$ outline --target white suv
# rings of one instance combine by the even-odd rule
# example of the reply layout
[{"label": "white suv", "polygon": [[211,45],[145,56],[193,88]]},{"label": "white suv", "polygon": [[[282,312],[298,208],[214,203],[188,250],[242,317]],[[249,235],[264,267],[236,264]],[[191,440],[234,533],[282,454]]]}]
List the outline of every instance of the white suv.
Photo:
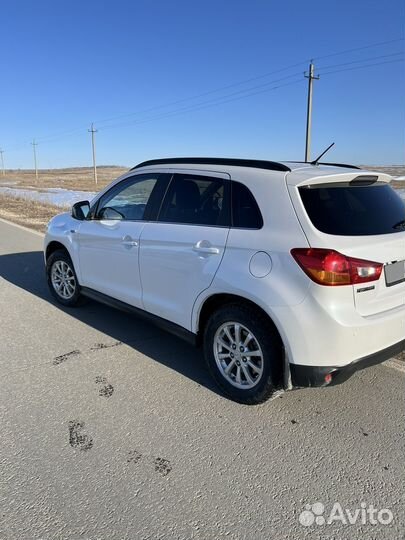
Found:
[{"label": "white suv", "polygon": [[281,388],[334,385],[345,380],[355,371],[390,358],[405,349],[405,205],[389,184],[390,176],[345,165],[296,163],[214,158],[181,158],[148,161],[140,164],[99,193],[90,204],[86,201],[75,204],[71,213],[57,216],[50,221],[45,241],[45,257],[49,287],[55,298],[65,306],[75,306],[85,296],[143,315],[178,335],[203,346],[209,370],[221,389],[234,400],[249,404],[261,403]]}]

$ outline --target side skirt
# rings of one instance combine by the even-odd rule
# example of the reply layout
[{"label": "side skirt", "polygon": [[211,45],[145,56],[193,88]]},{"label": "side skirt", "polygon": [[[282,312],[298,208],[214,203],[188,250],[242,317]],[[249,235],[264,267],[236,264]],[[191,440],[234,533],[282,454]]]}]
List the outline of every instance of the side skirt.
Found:
[{"label": "side skirt", "polygon": [[81,292],[84,296],[109,306],[142,318],[158,327],[171,333],[193,345],[196,346],[197,342],[197,336],[190,331],[172,322],[141,309],[133,306],[87,287],[81,287]]}]

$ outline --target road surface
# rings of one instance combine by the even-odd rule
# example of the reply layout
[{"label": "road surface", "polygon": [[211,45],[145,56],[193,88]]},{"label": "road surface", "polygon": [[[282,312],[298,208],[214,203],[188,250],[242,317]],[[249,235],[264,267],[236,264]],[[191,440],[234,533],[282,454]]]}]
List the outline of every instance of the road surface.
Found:
[{"label": "road surface", "polygon": [[[298,540],[302,538],[398,539],[404,537],[404,374],[383,364],[356,374],[344,385],[328,389],[309,389],[291,392],[261,406],[251,407],[239,405],[221,396],[211,382],[198,350],[138,319],[93,302],[79,309],[63,309],[52,301],[45,284],[41,249],[42,237],[0,221],[0,418],[2,431],[0,461],[0,540],[92,539],[254,539]],[[327,518],[334,503],[353,512],[364,504],[391,511],[393,519],[389,524],[354,523],[345,525],[341,520],[306,526],[299,521],[306,504],[323,503],[315,508]],[[307,524],[316,516],[307,512],[301,520]]]}]

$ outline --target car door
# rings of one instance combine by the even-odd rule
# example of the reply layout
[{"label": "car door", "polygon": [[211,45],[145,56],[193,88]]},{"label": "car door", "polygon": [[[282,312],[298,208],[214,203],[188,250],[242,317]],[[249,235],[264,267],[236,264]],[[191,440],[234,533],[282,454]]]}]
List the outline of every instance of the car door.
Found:
[{"label": "car door", "polygon": [[153,214],[155,203],[159,198],[160,190],[165,189],[164,185],[169,177],[163,174],[155,173],[135,175],[125,179],[105,193],[99,200],[92,217],[82,222],[76,236],[80,263],[81,285],[92,289],[137,307],[142,307],[142,297],[139,270],[139,242],[141,232],[146,222]]},{"label": "car door", "polygon": [[141,233],[140,250],[140,269],[143,293],[143,303],[146,310],[189,329],[191,325],[191,316],[193,305],[197,296],[211,284],[223,257],[230,225],[230,176],[221,173],[201,174],[182,172],[173,175],[156,222],[146,224]]}]

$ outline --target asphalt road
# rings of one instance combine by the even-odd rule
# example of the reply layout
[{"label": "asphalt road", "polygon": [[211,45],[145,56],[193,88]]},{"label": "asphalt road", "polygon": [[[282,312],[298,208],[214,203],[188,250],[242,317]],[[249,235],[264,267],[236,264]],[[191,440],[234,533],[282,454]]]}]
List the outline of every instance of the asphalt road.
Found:
[{"label": "asphalt road", "polygon": [[[261,406],[249,407],[231,402],[217,392],[205,370],[201,353],[178,339],[131,316],[92,302],[79,309],[62,309],[53,302],[45,285],[40,236],[0,221],[0,409],[1,431],[0,475],[0,540],[184,538],[275,539],[399,539],[404,537],[404,373],[382,365],[358,373],[345,384],[334,388],[293,391]],[[393,512],[391,524],[343,524],[340,520],[327,524],[303,526],[298,518],[306,505],[323,502],[325,518],[335,502],[353,513],[362,503]]]}]

